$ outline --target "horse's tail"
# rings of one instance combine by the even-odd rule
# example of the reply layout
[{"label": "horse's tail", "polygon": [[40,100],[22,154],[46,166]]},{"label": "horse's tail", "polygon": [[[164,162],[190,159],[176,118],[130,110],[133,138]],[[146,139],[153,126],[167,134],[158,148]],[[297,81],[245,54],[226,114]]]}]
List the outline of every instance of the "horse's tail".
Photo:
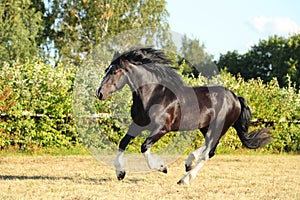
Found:
[{"label": "horse's tail", "polygon": [[251,114],[250,108],[249,107],[246,103],[243,97],[238,97],[239,101],[241,105],[241,111],[240,115],[238,119],[234,124],[233,126],[236,130],[238,135],[244,146],[245,146],[250,149],[255,149],[263,146],[271,142],[272,141],[272,137],[270,135],[270,129],[266,128],[248,133],[248,129],[250,124]]}]

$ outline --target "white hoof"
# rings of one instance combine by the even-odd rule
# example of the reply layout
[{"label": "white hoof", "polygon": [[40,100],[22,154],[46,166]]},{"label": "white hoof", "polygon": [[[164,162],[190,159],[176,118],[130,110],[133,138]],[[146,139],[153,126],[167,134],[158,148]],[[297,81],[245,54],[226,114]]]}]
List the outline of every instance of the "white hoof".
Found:
[{"label": "white hoof", "polygon": [[182,185],[189,185],[190,181],[191,177],[190,179],[190,174],[187,174],[177,182],[177,184]]},{"label": "white hoof", "polygon": [[157,170],[164,173],[167,173],[167,168],[163,160],[162,160],[158,157],[154,155],[153,156],[150,152],[150,149],[147,150],[147,151],[143,153],[146,160],[149,168],[152,169]]}]

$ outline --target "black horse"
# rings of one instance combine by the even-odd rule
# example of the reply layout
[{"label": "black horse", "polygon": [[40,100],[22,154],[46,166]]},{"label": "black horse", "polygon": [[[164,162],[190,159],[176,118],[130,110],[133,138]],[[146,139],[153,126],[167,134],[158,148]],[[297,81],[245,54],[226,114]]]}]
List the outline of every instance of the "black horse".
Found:
[{"label": "black horse", "polygon": [[269,129],[264,129],[250,133],[248,131],[251,115],[250,109],[243,98],[236,95],[231,91],[224,87],[216,85],[212,85],[193,87],[185,86],[180,77],[170,66],[171,62],[162,51],[147,47],[141,48],[134,48],[121,54],[115,55],[111,63],[107,69],[99,87],[95,93],[100,100],[104,100],[117,90],[122,89],[125,84],[128,84],[132,92],[133,103],[131,110],[131,116],[133,120],[126,135],[121,140],[119,146],[119,151],[114,163],[118,179],[121,180],[125,177],[125,171],[123,159],[124,152],[128,143],[144,130],[150,130],[150,134],[142,145],[141,150],[145,157],[149,167],[166,173],[167,169],[163,161],[151,155],[150,150],[151,146],[157,142],[162,136],[171,131],[179,131],[200,129],[204,136],[205,142],[202,147],[189,154],[185,164],[187,173],[179,180],[179,184],[189,184],[190,180],[196,177],[199,170],[207,160],[213,156],[220,139],[226,132],[230,126],[234,127],[244,146],[251,149],[255,149],[264,146],[272,140],[269,134]]}]

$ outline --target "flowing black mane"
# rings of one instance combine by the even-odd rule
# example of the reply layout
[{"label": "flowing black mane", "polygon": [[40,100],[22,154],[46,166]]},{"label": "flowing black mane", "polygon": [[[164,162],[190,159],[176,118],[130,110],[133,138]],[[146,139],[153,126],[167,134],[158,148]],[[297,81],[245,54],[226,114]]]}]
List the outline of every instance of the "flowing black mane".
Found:
[{"label": "flowing black mane", "polygon": [[125,60],[129,62],[134,65],[142,67],[151,72],[155,74],[162,82],[174,85],[182,85],[183,83],[179,74],[175,72],[175,70],[171,68],[171,61],[166,55],[163,51],[154,49],[155,48],[147,47],[136,47],[115,56],[114,57],[111,64],[120,64],[120,60]]},{"label": "flowing black mane", "polygon": [[171,64],[171,62],[169,58],[165,55],[165,53],[160,50],[157,50],[150,47],[134,47],[129,50],[117,55],[115,59],[113,59],[112,63],[116,61],[116,62],[120,60],[121,59],[126,60],[135,65],[140,65],[152,63],[167,64]]}]

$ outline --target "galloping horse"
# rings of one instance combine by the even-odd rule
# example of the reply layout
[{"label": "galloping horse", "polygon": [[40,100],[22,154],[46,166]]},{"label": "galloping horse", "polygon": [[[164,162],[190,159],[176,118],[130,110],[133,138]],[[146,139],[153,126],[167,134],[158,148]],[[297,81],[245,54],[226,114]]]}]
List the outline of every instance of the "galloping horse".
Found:
[{"label": "galloping horse", "polygon": [[133,103],[131,109],[131,116],[133,121],[130,125],[127,133],[120,142],[117,156],[114,163],[118,180],[124,179],[126,173],[123,158],[124,152],[129,142],[145,130],[149,130],[150,134],[141,146],[141,150],[147,162],[149,168],[158,170],[167,173],[167,169],[164,162],[151,155],[150,149],[162,136],[171,131],[182,131],[200,129],[205,139],[203,146],[190,153],[185,163],[186,173],[178,182],[178,184],[189,184],[190,180],[194,179],[202,166],[213,156],[220,139],[226,132],[230,126],[234,127],[238,135],[244,146],[251,149],[255,149],[263,146],[270,142],[272,138],[269,134],[269,129],[264,129],[248,133],[251,115],[250,109],[243,98],[236,95],[231,91],[224,87],[216,85],[199,86],[195,87],[185,86],[179,75],[170,67],[171,62],[163,52],[149,47],[141,47],[139,48],[134,48],[121,54],[115,55],[111,63],[107,69],[99,87],[96,91],[97,97],[101,100],[105,100],[114,92],[123,88],[124,84],[128,84],[132,92]]}]

